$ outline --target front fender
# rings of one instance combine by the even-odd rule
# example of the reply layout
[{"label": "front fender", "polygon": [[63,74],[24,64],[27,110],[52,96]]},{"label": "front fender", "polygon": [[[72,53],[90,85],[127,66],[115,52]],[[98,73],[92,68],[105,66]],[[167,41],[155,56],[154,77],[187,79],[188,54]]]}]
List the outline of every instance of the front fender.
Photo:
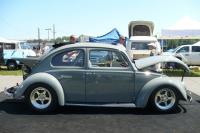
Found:
[{"label": "front fender", "polygon": [[166,85],[174,87],[181,94],[183,99],[186,100],[187,100],[186,88],[185,87],[181,82],[177,80],[178,81],[175,81],[168,77],[160,77],[153,79],[146,83],[140,91],[136,98],[136,106],[138,107],[142,107],[140,108],[146,107],[146,106],[151,95],[154,90],[162,86],[166,86]]},{"label": "front fender", "polygon": [[54,89],[57,94],[58,98],[59,105],[63,106],[65,104],[64,100],[65,102],[64,96],[64,92],[62,87],[58,80],[53,76],[47,73],[38,73],[34,74],[30,76],[25,80],[20,85],[17,89],[14,95],[15,98],[21,97],[28,88],[31,85],[37,83],[43,83],[48,85]]}]

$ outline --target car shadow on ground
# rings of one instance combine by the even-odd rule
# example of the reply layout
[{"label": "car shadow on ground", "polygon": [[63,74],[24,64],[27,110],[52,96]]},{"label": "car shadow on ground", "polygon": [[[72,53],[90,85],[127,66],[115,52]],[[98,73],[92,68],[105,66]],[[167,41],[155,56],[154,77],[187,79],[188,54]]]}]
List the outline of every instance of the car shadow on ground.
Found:
[{"label": "car shadow on ground", "polygon": [[[185,107],[181,105],[179,105],[176,109],[170,112],[166,113],[155,112],[155,111],[148,109],[132,108],[128,108],[110,107],[93,107],[75,106],[70,106],[58,107],[54,112],[48,113],[44,113],[47,115],[66,114],[124,114],[143,115],[154,115],[167,114],[186,113],[187,111]],[[39,114],[39,113],[31,111],[23,100],[14,100],[8,99],[0,102],[0,112],[5,112],[9,114],[28,115],[34,115]]]},{"label": "car shadow on ground", "polygon": [[[184,102],[180,102],[180,103],[176,109],[170,112],[165,113],[167,112],[162,113],[160,112],[156,112],[147,108],[143,109],[139,108],[128,108],[110,107],[92,107],[74,106],[70,106],[58,107],[56,111],[49,113],[45,113],[45,115],[67,114],[124,114],[143,115],[162,115],[182,113],[186,113],[187,111],[187,105],[194,105],[198,104],[199,106],[200,97],[196,95],[192,94],[194,99],[192,103]],[[4,112],[9,114],[28,115],[38,115],[40,114],[36,112],[32,112],[28,107],[24,99],[19,100],[7,99],[1,100],[0,98],[0,112]],[[1,97],[2,93],[0,96]]]}]

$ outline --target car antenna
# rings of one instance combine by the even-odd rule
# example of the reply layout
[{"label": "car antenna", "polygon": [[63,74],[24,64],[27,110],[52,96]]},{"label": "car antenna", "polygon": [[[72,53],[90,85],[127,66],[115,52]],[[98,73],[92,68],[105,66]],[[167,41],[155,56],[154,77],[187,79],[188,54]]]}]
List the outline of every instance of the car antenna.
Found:
[{"label": "car antenna", "polygon": [[184,68],[183,74],[181,80],[182,82],[185,75],[186,72]]}]

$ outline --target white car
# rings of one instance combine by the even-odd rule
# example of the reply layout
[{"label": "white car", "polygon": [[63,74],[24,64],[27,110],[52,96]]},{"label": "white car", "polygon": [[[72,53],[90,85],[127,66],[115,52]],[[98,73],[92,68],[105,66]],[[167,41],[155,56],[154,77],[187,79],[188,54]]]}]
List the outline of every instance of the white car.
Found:
[{"label": "white car", "polygon": [[200,65],[200,45],[184,45],[177,47],[177,48],[170,52],[164,52],[163,55],[172,55],[178,58],[184,62],[188,65]]}]

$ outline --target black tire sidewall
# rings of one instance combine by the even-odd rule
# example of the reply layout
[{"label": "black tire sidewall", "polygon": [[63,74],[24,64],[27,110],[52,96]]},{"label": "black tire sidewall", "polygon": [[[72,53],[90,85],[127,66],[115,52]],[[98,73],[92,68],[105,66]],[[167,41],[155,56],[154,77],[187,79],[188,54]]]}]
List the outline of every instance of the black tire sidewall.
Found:
[{"label": "black tire sidewall", "polygon": [[[32,111],[39,112],[51,112],[55,110],[58,104],[58,101],[57,96],[55,90],[53,88],[46,84],[40,83],[36,83],[38,84],[34,84],[29,87],[28,88],[26,92],[25,93],[25,98],[28,105]],[[52,97],[50,105],[46,108],[44,109],[39,109],[32,105],[30,98],[31,92],[36,88],[38,87],[42,87],[45,88],[50,92]]]}]

